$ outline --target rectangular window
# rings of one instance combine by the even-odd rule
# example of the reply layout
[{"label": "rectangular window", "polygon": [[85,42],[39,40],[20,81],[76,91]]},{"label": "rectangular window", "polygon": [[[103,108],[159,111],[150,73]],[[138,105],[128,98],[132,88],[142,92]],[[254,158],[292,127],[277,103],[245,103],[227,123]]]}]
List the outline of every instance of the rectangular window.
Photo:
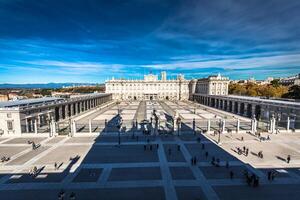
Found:
[{"label": "rectangular window", "polygon": [[9,131],[13,130],[13,122],[11,121],[7,121],[7,126],[8,130],[11,130]]}]

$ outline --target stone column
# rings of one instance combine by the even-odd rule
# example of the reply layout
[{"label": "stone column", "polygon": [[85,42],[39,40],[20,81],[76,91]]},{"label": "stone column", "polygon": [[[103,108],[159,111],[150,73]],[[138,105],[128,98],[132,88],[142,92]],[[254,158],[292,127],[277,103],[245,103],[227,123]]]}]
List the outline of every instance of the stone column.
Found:
[{"label": "stone column", "polygon": [[290,130],[290,117],[288,115],[287,120],[287,132],[291,131]]},{"label": "stone column", "polygon": [[233,101],[231,101],[232,104],[230,112],[235,113],[235,102]]},{"label": "stone column", "polygon": [[241,104],[242,103],[238,102],[237,110],[237,114],[240,115],[241,113]]},{"label": "stone column", "polygon": [[59,109],[58,113],[59,111],[59,120],[58,121],[62,119],[62,106],[60,106]]},{"label": "stone column", "polygon": [[226,120],[224,118],[222,121],[222,133],[225,133],[226,125]]},{"label": "stone column", "polygon": [[76,129],[76,124],[75,120],[72,121],[73,131],[73,135],[75,135],[77,130]]},{"label": "stone column", "polygon": [[90,118],[89,120],[89,132],[91,135],[92,131],[92,123]]},{"label": "stone column", "polygon": [[29,119],[25,118],[25,126],[27,134],[29,131],[29,125],[28,120]]},{"label": "stone column", "polygon": [[207,125],[207,133],[210,132],[211,124],[210,118],[209,120],[208,118]]},{"label": "stone column", "polygon": [[225,110],[225,102],[226,101],[222,100],[222,110]]},{"label": "stone column", "polygon": [[38,129],[37,120],[35,117],[34,122],[34,129],[36,135],[38,133]]},{"label": "stone column", "polygon": [[243,116],[246,116],[247,118],[248,108],[248,103],[244,103],[244,109]]}]

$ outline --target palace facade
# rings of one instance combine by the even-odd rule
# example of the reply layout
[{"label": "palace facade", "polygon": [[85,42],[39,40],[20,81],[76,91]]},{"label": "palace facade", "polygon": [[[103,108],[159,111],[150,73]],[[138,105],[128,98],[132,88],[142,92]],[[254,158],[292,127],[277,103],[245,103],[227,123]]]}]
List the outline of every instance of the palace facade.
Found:
[{"label": "palace facade", "polygon": [[172,100],[187,100],[189,97],[189,85],[188,87],[190,81],[185,79],[183,75],[179,74],[175,80],[168,80],[167,77],[166,72],[162,72],[160,78],[156,75],[150,74],[144,76],[144,79],[140,80],[133,80],[115,79],[113,78],[105,83],[106,89],[106,93],[112,94],[112,99],[123,100],[165,100],[163,99]]}]

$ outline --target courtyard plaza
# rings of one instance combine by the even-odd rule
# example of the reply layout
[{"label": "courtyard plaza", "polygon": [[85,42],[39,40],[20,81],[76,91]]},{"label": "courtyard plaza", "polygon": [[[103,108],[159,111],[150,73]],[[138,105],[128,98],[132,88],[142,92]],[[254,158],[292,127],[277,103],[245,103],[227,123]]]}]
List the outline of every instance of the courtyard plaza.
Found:
[{"label": "courtyard plaza", "polygon": [[[261,133],[261,137],[270,139],[261,141],[258,136],[246,131],[216,134],[214,131],[206,132],[202,130],[205,124],[196,120],[195,132],[189,123],[185,129],[171,133],[161,133],[152,130],[151,134],[146,134],[138,129],[119,132],[114,129],[99,132],[95,135],[83,132],[72,137],[65,136],[47,137],[40,135],[17,138],[0,138],[0,157],[10,157],[9,161],[0,162],[0,199],[58,199],[61,191],[64,195],[64,199],[71,199],[70,195],[74,192],[76,199],[202,199],[299,199],[300,175],[300,133],[287,133],[271,134],[265,132]],[[215,118],[238,119],[248,123],[249,119],[236,116],[226,112],[195,105],[189,102],[154,102],[148,101],[136,102],[119,102],[104,109],[85,113],[76,120],[83,125],[90,120],[101,121],[106,119],[109,123],[120,113],[126,125],[130,126],[132,120],[136,121],[151,120],[153,108],[161,121],[168,121],[168,116],[177,115],[182,118],[183,123],[188,123],[197,116],[201,119]],[[255,187],[246,183],[245,172],[259,178],[259,186]],[[41,145],[34,150],[28,141]],[[274,180],[269,180],[268,175],[271,170],[275,176]],[[240,154],[237,149],[249,149],[248,156],[243,150]],[[35,166],[37,170],[34,175],[29,174]],[[258,152],[262,152],[263,157],[258,157]],[[292,159],[287,162],[288,154]],[[191,163],[193,157],[197,161]]]}]

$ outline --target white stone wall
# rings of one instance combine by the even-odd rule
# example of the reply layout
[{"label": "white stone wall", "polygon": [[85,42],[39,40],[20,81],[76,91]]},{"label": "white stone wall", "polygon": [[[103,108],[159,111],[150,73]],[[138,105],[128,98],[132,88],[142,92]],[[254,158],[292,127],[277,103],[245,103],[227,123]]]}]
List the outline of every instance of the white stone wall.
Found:
[{"label": "white stone wall", "polygon": [[196,86],[195,94],[196,93],[200,94],[217,95],[228,95],[228,91],[229,79],[225,77],[219,75],[217,76],[213,76],[206,78],[202,79],[198,79]]},{"label": "white stone wall", "polygon": [[173,100],[180,100],[178,99],[184,100],[188,99],[189,94],[189,90],[188,85],[189,81],[185,80],[153,80],[153,78],[150,82],[148,78],[148,80],[111,80],[106,82],[106,93],[110,93],[113,95],[113,99],[118,99],[129,100],[131,99],[144,100],[151,97],[158,100],[168,99]]},{"label": "white stone wall", "polygon": [[[21,124],[20,113],[18,109],[10,108],[12,109],[1,109],[0,112],[0,129],[4,131],[4,135],[2,136],[8,136],[21,135]],[[13,126],[13,128],[12,130],[8,130],[8,121],[11,121]]]}]

